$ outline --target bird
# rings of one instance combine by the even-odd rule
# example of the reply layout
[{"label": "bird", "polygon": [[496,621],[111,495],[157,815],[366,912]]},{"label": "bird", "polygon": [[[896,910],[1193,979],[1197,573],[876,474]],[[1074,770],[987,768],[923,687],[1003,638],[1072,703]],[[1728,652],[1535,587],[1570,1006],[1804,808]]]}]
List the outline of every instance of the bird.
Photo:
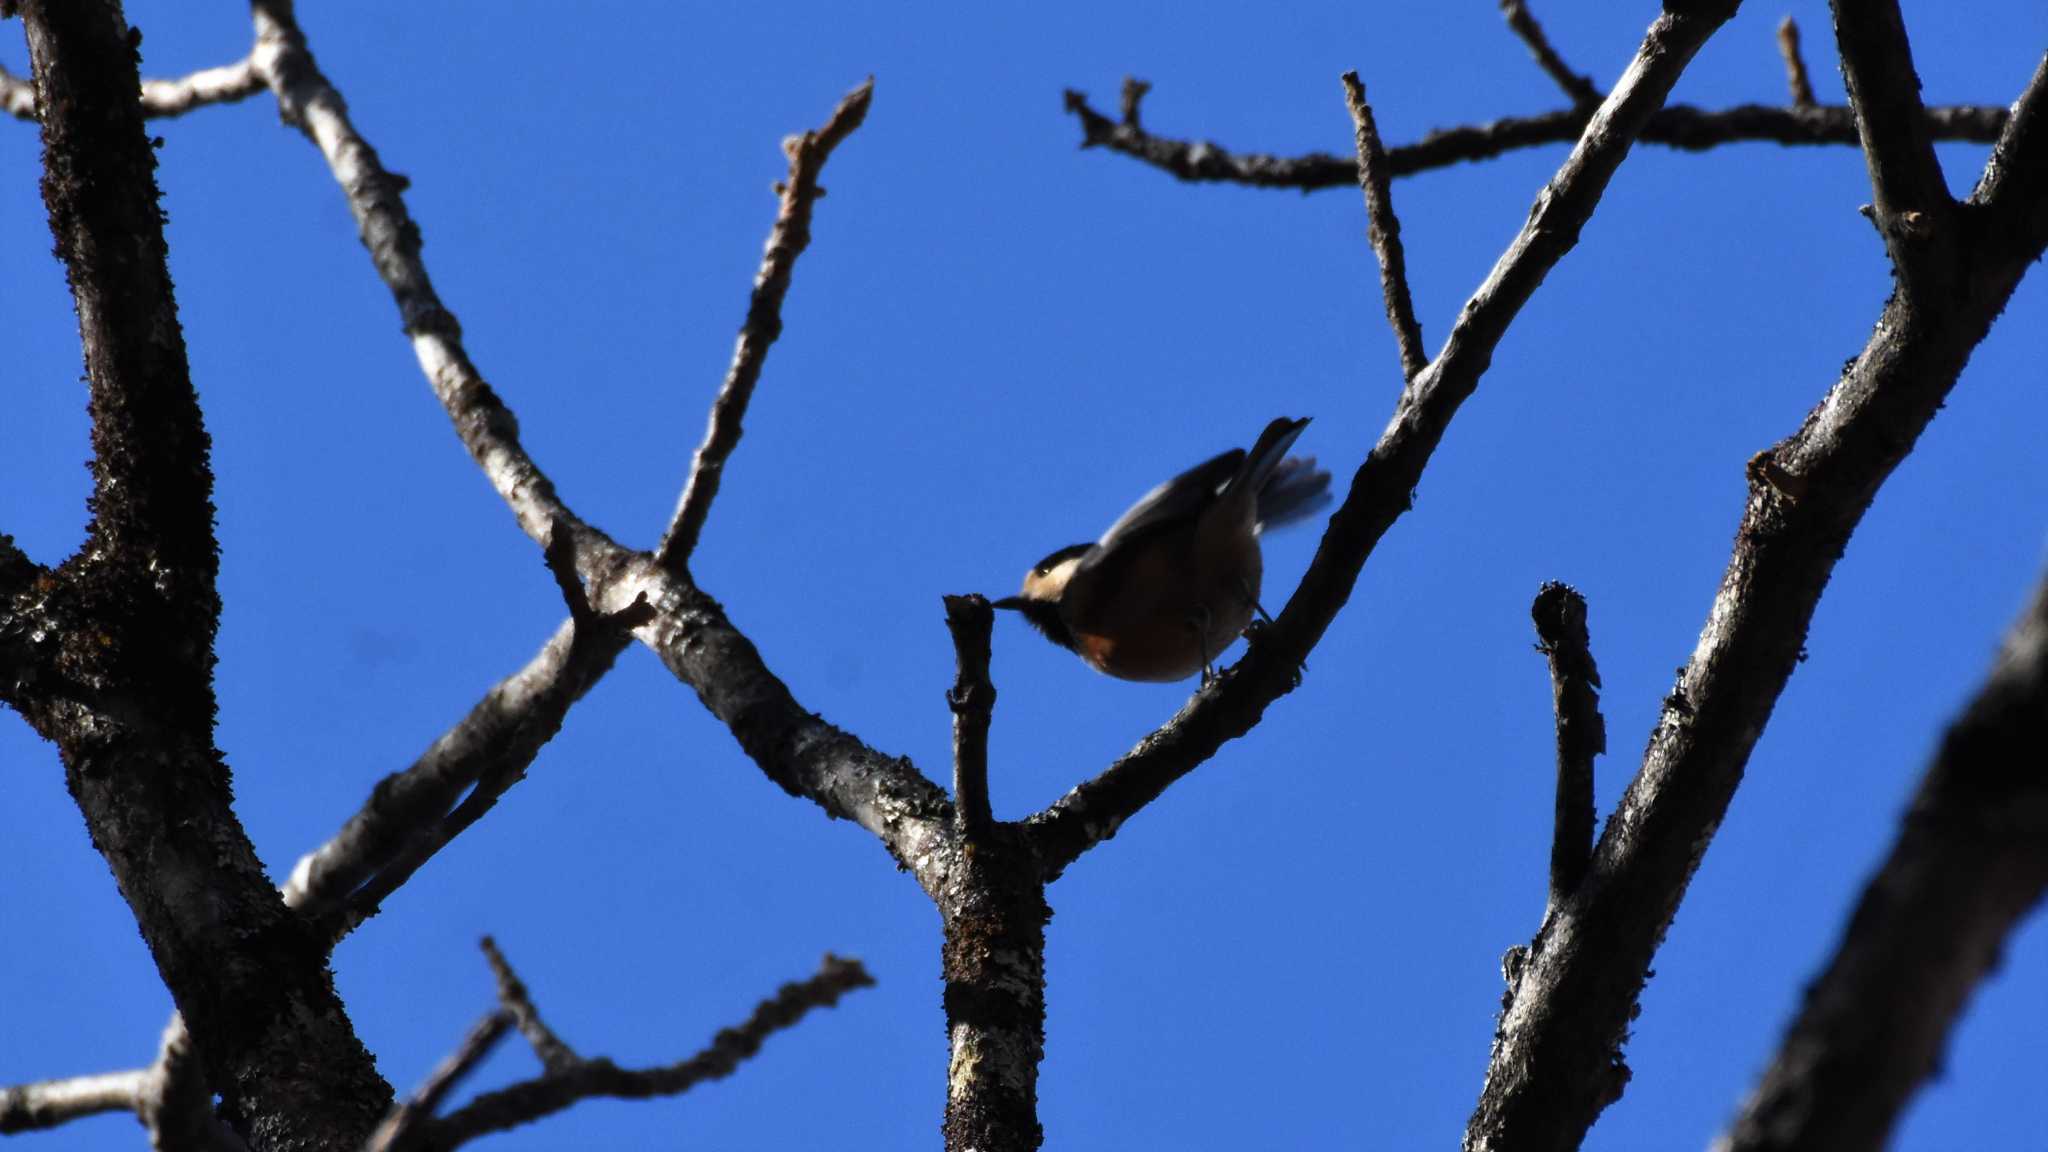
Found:
[{"label": "bird", "polygon": [[1303,519],[1329,502],[1331,474],[1316,467],[1314,459],[1286,455],[1310,420],[1281,417],[1268,424],[1251,449],[1233,448],[1192,467],[1153,489],[1121,515],[1096,542],[1071,545],[1051,553],[1028,570],[1019,594],[992,601],[992,607],[1015,611],[1050,641],[1074,652],[1095,670],[1127,681],[1173,682],[1201,673],[1205,684],[1214,676],[1213,660],[1258,617],[1270,620],[1258,602],[1263,566],[1258,537],[1263,529]]}]

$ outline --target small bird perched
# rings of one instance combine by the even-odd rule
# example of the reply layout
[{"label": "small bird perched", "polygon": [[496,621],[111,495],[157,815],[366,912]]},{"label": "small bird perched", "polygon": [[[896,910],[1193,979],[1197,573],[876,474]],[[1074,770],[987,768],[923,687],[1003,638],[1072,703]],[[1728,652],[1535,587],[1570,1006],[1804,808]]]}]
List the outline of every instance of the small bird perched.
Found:
[{"label": "small bird perched", "polygon": [[1127,680],[1168,682],[1211,671],[1212,660],[1249,626],[1258,603],[1263,567],[1258,538],[1262,529],[1302,519],[1329,502],[1330,473],[1317,469],[1313,459],[1285,456],[1309,421],[1280,418],[1269,424],[1250,451],[1232,448],[1156,487],[1116,520],[1096,543],[1071,545],[1047,556],[1026,574],[1020,594],[995,601],[993,607],[1015,610],[1053,642],[1074,651],[1098,671]]}]

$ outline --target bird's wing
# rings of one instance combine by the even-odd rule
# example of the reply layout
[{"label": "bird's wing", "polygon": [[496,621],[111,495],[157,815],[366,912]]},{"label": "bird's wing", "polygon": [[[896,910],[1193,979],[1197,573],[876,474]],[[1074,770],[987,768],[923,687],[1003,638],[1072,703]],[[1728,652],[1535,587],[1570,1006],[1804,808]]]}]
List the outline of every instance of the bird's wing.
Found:
[{"label": "bird's wing", "polygon": [[1216,498],[1217,491],[1238,472],[1245,455],[1244,449],[1231,449],[1189,469],[1153,489],[1118,518],[1098,541],[1096,548],[1082,563],[1084,567],[1093,567],[1120,545],[1151,531],[1191,519]]}]

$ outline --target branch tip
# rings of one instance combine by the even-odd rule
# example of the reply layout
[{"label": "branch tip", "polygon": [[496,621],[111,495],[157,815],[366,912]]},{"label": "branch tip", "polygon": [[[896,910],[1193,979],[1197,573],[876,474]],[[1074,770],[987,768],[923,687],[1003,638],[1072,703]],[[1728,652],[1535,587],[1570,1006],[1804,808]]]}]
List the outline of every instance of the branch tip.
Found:
[{"label": "branch tip", "polygon": [[1393,210],[1385,156],[1362,82],[1355,71],[1344,73],[1341,78],[1354,127],[1359,182],[1364,198],[1368,224],[1368,238],[1377,260],[1386,317],[1396,338],[1403,380],[1412,381],[1427,368],[1428,362],[1408,286],[1398,218]]},{"label": "branch tip", "polygon": [[1528,47],[1538,65],[1559,87],[1576,107],[1589,107],[1602,101],[1602,92],[1590,78],[1571,69],[1548,41],[1546,34],[1522,0],[1501,0],[1500,8],[1510,28]]},{"label": "branch tip", "polygon": [[987,740],[996,693],[990,678],[993,610],[987,598],[979,595],[948,595],[943,598],[949,631],[956,653],[956,681],[946,698],[954,715],[955,829],[970,842],[982,836],[993,821],[987,787]]}]

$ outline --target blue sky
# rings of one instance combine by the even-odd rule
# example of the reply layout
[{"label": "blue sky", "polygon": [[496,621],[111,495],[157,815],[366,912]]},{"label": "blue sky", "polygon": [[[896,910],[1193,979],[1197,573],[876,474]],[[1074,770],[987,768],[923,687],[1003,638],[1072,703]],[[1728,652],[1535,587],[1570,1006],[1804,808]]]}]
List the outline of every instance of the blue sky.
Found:
[{"label": "blue sky", "polygon": [[[1339,72],[1359,69],[1390,144],[1439,126],[1554,108],[1560,99],[1487,2],[1453,5],[592,5],[306,5],[312,47],[388,166],[409,176],[428,263],[477,360],[572,507],[627,542],[651,545],[670,511],[726,360],[771,217],[782,135],[818,124],[847,87],[878,77],[870,120],[835,156],[774,350],[694,567],[806,706],[944,778],[951,660],[939,595],[1010,591],[1029,562],[1098,531],[1151,483],[1287,414],[1316,417],[1300,446],[1346,476],[1385,423],[1399,385],[1358,196],[1183,187],[1117,156],[1078,150],[1062,87],[1111,103],[1124,73],[1150,78],[1149,127],[1267,151],[1349,148]],[[1743,461],[1790,431],[1865,341],[1889,284],[1856,151],[1745,145],[1693,156],[1643,148],[1625,164],[1584,237],[1522,314],[1294,695],[1054,885],[1041,1111],[1052,1148],[1448,1147],[1477,1098],[1507,947],[1528,940],[1542,912],[1551,797],[1549,692],[1527,605],[1547,578],[1586,592],[1610,738],[1597,796],[1610,809],[1703,622],[1743,503]],[[514,792],[336,952],[338,983],[384,1074],[407,1092],[491,1002],[477,936],[494,933],[560,1032],[586,1052],[640,1064],[681,1058],[828,949],[862,957],[881,982],[776,1039],[735,1077],[666,1102],[589,1104],[488,1147],[936,1148],[946,1069],[936,913],[867,834],[777,790],[644,650],[630,650]],[[223,554],[219,732],[247,829],[276,877],[544,641],[563,611],[542,561],[449,433],[319,156],[262,98],[158,125],[174,277],[214,449]],[[2048,291],[2037,271],[1854,538],[1814,622],[1808,649],[1658,960],[1627,1055],[1636,1075],[1587,1148],[1704,1147],[1753,1081],[1873,865],[1946,720],[1967,697],[2045,559]],[[132,1066],[148,1060],[170,1003],[64,788],[56,755],[11,714],[0,718],[1,1083]],[[76,327],[37,196],[34,130],[0,123],[0,304],[7,318],[0,527],[49,564],[79,544],[89,475]],[[1018,819],[1100,769],[1178,706],[1188,688],[1108,681],[1006,619],[997,632],[991,790],[998,816]],[[1896,1142],[1911,1151],[2033,1145],[2048,1128],[2037,1072],[2048,1055],[2048,929],[2017,935]],[[1559,145],[1396,183],[1417,307],[1432,351],[1565,152]],[[2007,103],[2048,45],[2048,9],[2010,1],[1906,8],[1929,101]],[[1784,100],[1774,24],[1795,13],[1822,100],[1841,99],[1823,5],[1750,7],[1702,52],[1675,97],[1708,106]],[[132,3],[151,75],[227,62],[248,47],[241,8]],[[1549,4],[1538,11],[1563,54],[1605,86],[1630,57],[1654,5]],[[20,1140],[34,1150],[121,1147],[139,1133],[115,1116]],[[1302,527],[1268,540],[1268,600],[1283,599],[1316,539]],[[510,1044],[473,1081],[486,1088],[536,1068]],[[1986,148],[1942,146],[1955,189],[1972,184]],[[23,70],[18,25],[4,26],[0,63]]]}]

